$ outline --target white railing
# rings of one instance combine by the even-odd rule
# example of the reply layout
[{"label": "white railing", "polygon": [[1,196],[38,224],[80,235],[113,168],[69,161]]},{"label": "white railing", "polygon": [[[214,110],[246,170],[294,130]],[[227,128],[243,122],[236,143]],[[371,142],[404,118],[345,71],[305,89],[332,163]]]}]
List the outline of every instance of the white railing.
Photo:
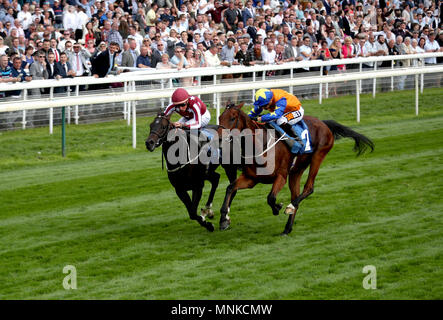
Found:
[{"label": "white railing", "polygon": [[[418,116],[418,101],[419,75],[423,74],[443,72],[443,65],[437,65],[426,67],[414,67],[372,71],[337,74],[326,76],[300,77],[296,78],[265,80],[250,82],[241,82],[220,84],[204,85],[189,88],[189,93],[193,95],[206,94],[214,94],[218,102],[220,93],[233,92],[263,88],[292,87],[311,84],[324,84],[348,81],[356,81],[356,97],[357,121],[360,122],[360,92],[361,80],[373,79],[411,75],[415,75],[416,97],[415,112]],[[169,87],[162,90],[149,90],[134,92],[128,89],[124,92],[114,93],[102,93],[71,97],[54,97],[32,100],[10,101],[0,104],[0,112],[5,112],[38,109],[64,107],[83,105],[122,102],[129,102],[170,97],[174,89]],[[81,78],[81,84],[79,79],[66,79],[60,80],[57,86],[63,86],[91,84],[121,82],[133,83],[137,80],[144,81],[153,79],[144,75],[133,75],[123,74],[123,75],[102,79],[89,79]],[[136,148],[136,104],[132,103],[128,111],[129,116],[132,112],[133,147]],[[35,83],[29,83],[11,84],[12,90],[24,89],[29,87],[34,88]],[[383,61],[383,58],[365,59],[365,61]],[[216,103],[217,119],[220,113],[220,105]],[[250,68],[240,67],[243,72],[251,72]],[[268,66],[273,69],[261,69],[264,70],[277,70],[275,68],[283,66]],[[356,59],[346,59],[338,63],[350,62]],[[406,57],[410,58],[413,56],[402,56],[401,61]],[[180,73],[169,76],[176,78]],[[50,123],[50,132],[52,132],[52,123]],[[205,69],[196,69],[200,72]],[[265,68],[261,66],[252,68]],[[297,64],[298,69],[302,64]],[[163,73],[163,79],[167,75]]]},{"label": "white railing", "polygon": [[[167,80],[181,78],[191,77],[211,76],[215,77],[221,75],[243,73],[252,73],[263,72],[262,80],[266,80],[266,71],[271,71],[295,69],[299,69],[309,67],[321,67],[346,64],[361,64],[376,62],[391,61],[391,62],[416,59],[420,60],[433,57],[443,57],[443,51],[436,53],[428,53],[407,55],[344,59],[338,60],[320,61],[322,60],[293,62],[276,65],[266,65],[221,67],[195,68],[176,70],[178,69],[147,69],[133,72],[123,73],[116,76],[112,75],[105,78],[83,77],[62,79],[58,80],[35,80],[30,82],[10,83],[0,84],[0,91],[25,90],[45,88],[106,84],[113,83],[139,81]],[[0,102],[0,112],[2,111]],[[120,69],[129,69],[124,67]],[[378,65],[374,63],[374,66]]]}]

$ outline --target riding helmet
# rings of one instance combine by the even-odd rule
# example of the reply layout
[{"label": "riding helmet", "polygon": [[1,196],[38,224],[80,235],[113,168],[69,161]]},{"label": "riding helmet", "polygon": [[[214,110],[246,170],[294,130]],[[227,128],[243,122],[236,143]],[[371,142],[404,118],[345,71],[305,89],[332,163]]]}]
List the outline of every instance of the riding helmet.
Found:
[{"label": "riding helmet", "polygon": [[174,91],[174,92],[171,99],[172,99],[172,103],[175,105],[184,103],[189,99],[189,95],[187,91],[186,90],[182,88],[179,88]]},{"label": "riding helmet", "polygon": [[273,95],[272,91],[268,89],[260,89],[256,92],[255,97],[255,99],[254,106],[258,107],[262,107],[270,103],[272,99]]}]

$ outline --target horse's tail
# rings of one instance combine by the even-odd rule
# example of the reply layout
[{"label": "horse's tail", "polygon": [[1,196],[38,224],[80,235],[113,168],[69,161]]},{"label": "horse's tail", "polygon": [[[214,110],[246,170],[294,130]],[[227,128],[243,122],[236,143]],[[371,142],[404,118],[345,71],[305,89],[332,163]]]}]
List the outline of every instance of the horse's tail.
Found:
[{"label": "horse's tail", "polygon": [[374,149],[374,143],[367,137],[355,131],[350,128],[340,124],[333,120],[324,120],[323,122],[327,125],[332,132],[336,140],[343,138],[350,138],[354,139],[355,143],[353,150],[357,152],[357,156],[358,156],[365,152],[369,148],[371,149],[371,153]]}]

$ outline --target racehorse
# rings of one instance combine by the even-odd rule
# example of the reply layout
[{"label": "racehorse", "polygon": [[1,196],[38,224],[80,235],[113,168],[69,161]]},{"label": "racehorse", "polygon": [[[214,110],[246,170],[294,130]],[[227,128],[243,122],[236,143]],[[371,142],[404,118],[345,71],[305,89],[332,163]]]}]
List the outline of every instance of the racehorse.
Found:
[{"label": "racehorse", "polygon": [[[230,226],[230,219],[228,215],[233,198],[239,189],[252,188],[258,183],[272,184],[272,188],[267,197],[267,202],[271,208],[274,215],[278,215],[284,204],[276,204],[276,197],[286,183],[289,175],[289,186],[291,193],[291,203],[286,207],[285,212],[289,216],[282,235],[288,235],[292,230],[295,218],[300,202],[314,192],[314,182],[321,164],[328,153],[332,149],[335,139],[343,138],[351,138],[355,140],[354,151],[359,155],[365,152],[368,147],[373,151],[374,145],[370,139],[355,131],[332,120],[323,121],[310,116],[304,116],[304,120],[308,127],[311,137],[311,143],[312,153],[301,154],[297,156],[290,151],[286,143],[279,141],[274,145],[275,165],[273,173],[266,175],[257,175],[258,164],[254,162],[243,166],[241,175],[227,187],[224,201],[221,209],[220,226],[221,231]],[[221,138],[223,129],[236,129],[240,130],[249,129],[254,133],[259,129],[266,130],[266,126],[250,119],[246,113],[241,110],[243,104],[236,106],[227,106],[219,119],[219,134]],[[300,181],[303,173],[310,165],[309,174],[302,193],[300,195]],[[295,164],[293,164],[295,156],[296,158]]]},{"label": "racehorse", "polygon": [[[182,134],[186,132],[182,129],[176,129],[171,123],[169,119],[160,111],[154,120],[150,125],[150,133],[145,142],[146,147],[149,151],[153,152],[157,147],[162,146],[162,155],[166,160],[169,181],[175,189],[177,195],[185,205],[191,220],[197,220],[201,226],[212,232],[214,228],[213,224],[205,220],[205,216],[213,219],[212,202],[219,183],[220,174],[215,171],[219,165],[210,163],[209,167],[199,161],[195,163],[188,158],[186,163],[171,164],[168,158],[168,151],[173,144],[178,143],[186,143],[185,148],[189,148],[189,140],[181,139],[177,142],[175,141],[168,141],[167,137],[170,130],[183,130]],[[202,215],[197,214],[199,203],[201,199],[205,180],[211,182],[211,190],[205,207],[202,211]],[[236,179],[237,173],[237,169],[232,166],[224,166],[225,171],[231,183]],[[192,191],[192,198],[189,196],[188,191]],[[215,125],[212,129],[219,129]]]}]

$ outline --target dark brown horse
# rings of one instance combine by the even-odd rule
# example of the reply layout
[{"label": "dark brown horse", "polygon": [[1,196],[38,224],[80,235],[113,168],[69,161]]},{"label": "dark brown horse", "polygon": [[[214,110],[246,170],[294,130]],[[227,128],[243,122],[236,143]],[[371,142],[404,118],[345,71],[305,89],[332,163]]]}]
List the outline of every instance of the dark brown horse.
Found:
[{"label": "dark brown horse", "polygon": [[[198,160],[196,164],[188,158],[185,163],[170,163],[168,156],[168,151],[172,145],[183,143],[185,148],[189,147],[189,136],[181,129],[175,129],[168,118],[161,111],[150,125],[150,133],[145,142],[147,149],[152,152],[161,145],[163,156],[166,160],[166,165],[168,173],[168,177],[178,196],[186,207],[191,220],[197,220],[201,226],[212,232],[214,228],[213,224],[205,220],[205,216],[213,218],[212,203],[219,182],[220,174],[215,171],[219,165],[210,163],[209,167]],[[205,179],[211,183],[211,190],[205,208],[201,210],[201,215],[197,215],[199,203],[201,199]],[[237,170],[235,166],[223,166],[231,183],[236,180]],[[174,140],[168,140],[168,133],[172,130],[177,130],[184,134],[185,138],[178,141]],[[192,191],[192,197],[189,196],[188,191]],[[219,129],[215,125],[212,129]]]},{"label": "dark brown horse", "polygon": [[[374,149],[374,144],[370,139],[332,120],[322,121],[313,117],[305,116],[304,120],[310,131],[312,153],[297,156],[295,164],[293,164],[296,155],[291,153],[286,143],[282,141],[276,142],[274,153],[274,169],[272,173],[267,175],[258,175],[257,170],[259,166],[257,163],[249,164],[243,166],[241,175],[227,187],[225,198],[221,209],[220,226],[222,230],[228,228],[230,224],[230,219],[228,215],[233,198],[239,189],[252,188],[258,183],[272,184],[272,188],[267,197],[267,201],[271,208],[274,215],[278,215],[283,204],[276,204],[276,197],[286,183],[289,175],[289,186],[291,193],[291,202],[286,208],[285,213],[289,215],[283,234],[287,235],[291,232],[297,210],[301,201],[314,192],[314,182],[322,162],[333,146],[334,140],[343,137],[355,139],[354,151],[360,156],[367,148]],[[236,129],[240,130],[249,129],[254,133],[259,129],[266,130],[265,125],[257,123],[248,117],[241,109],[242,105],[236,106],[228,106],[219,118],[220,129],[219,133],[220,137],[223,129]],[[310,165],[309,174],[302,193],[300,195],[300,181],[303,173]]]}]

